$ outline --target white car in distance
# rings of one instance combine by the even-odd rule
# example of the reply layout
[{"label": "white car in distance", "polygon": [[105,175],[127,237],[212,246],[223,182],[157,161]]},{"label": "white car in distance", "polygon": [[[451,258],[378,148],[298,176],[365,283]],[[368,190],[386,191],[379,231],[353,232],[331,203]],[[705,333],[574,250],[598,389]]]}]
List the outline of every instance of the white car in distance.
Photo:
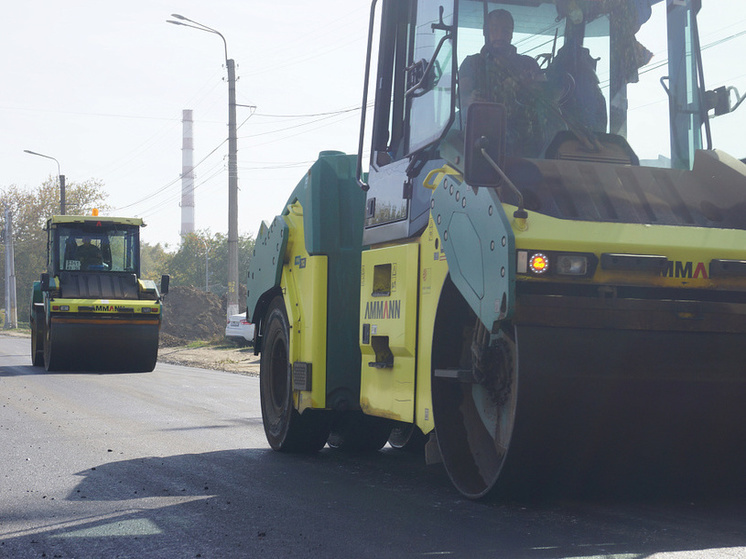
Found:
[{"label": "white car in distance", "polygon": [[254,342],[254,324],[248,321],[245,313],[232,315],[228,321],[225,331],[225,336],[234,339],[240,343],[246,344]]}]

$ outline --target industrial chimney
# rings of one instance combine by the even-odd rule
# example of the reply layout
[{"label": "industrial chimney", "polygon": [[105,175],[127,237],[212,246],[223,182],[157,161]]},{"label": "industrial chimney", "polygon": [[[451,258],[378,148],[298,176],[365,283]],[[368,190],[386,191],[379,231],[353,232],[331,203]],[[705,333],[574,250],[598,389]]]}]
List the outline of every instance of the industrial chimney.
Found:
[{"label": "industrial chimney", "polygon": [[195,226],[194,199],[193,144],[193,123],[192,110],[183,110],[183,116],[182,120],[183,126],[182,167],[182,187],[181,210],[181,236],[194,232]]}]

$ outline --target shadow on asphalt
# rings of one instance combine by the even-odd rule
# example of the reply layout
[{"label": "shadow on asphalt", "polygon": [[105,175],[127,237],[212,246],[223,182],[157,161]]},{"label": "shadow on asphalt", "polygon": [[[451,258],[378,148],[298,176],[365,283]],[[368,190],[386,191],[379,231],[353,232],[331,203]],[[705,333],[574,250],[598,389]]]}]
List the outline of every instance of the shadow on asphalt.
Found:
[{"label": "shadow on asphalt", "polygon": [[74,522],[60,523],[40,508],[33,525],[47,527],[29,534],[0,538],[0,557],[409,557],[444,556],[470,558],[490,557],[531,558],[618,556],[630,559],[661,553],[746,546],[746,507],[741,499],[691,503],[678,499],[632,495],[625,499],[598,498],[472,502],[458,496],[440,466],[424,467],[421,456],[390,450],[364,455],[348,455],[327,449],[313,456],[289,455],[262,449],[240,449],[206,453],[142,458],[105,463],[76,474],[81,480],[60,506],[76,511]]},{"label": "shadow on asphalt", "polygon": [[98,371],[94,370],[86,371],[55,371],[49,372],[45,370],[43,366],[36,367],[31,365],[19,365],[17,366],[0,366],[0,377],[8,377],[30,375],[105,375],[128,374],[147,374],[149,373],[126,371]]}]

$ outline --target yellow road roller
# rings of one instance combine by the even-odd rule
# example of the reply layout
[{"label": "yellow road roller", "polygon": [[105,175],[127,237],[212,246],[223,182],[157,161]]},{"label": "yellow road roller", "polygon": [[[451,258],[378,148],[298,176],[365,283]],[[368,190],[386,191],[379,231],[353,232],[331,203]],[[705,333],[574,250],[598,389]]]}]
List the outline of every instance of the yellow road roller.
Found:
[{"label": "yellow road roller", "polygon": [[140,218],[61,215],[49,218],[46,225],[48,235],[47,270],[33,286],[30,312],[32,361],[34,366],[44,366],[47,371],[78,370],[148,372],[153,370],[157,360],[159,333],[162,315],[162,297],[168,290],[168,275],[162,276],[160,288],[154,281],[140,278],[140,230],[144,223]]}]

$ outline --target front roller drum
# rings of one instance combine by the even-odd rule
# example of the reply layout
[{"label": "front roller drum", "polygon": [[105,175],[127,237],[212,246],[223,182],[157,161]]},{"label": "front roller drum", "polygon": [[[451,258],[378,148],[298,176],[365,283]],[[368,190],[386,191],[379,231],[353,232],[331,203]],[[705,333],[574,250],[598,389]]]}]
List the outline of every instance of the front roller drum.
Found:
[{"label": "front roller drum", "polygon": [[52,318],[51,323],[45,328],[44,349],[44,366],[47,371],[91,371],[114,372],[149,372],[154,369],[157,361],[159,326],[157,321],[140,322],[113,320],[81,319],[63,320]]},{"label": "front roller drum", "polygon": [[43,309],[33,308],[33,321],[31,327],[31,351],[32,365],[40,367],[44,365],[44,353],[45,331],[44,325],[45,319],[45,314]]},{"label": "front roller drum", "polygon": [[487,355],[481,355],[485,362],[479,378],[473,378],[473,355],[476,350],[474,330],[479,327],[474,315],[451,282],[446,282],[436,320],[435,337],[433,341],[433,366],[432,391],[434,420],[438,443],[445,468],[454,486],[466,497],[476,499],[485,496],[492,490],[500,476],[510,444],[515,420],[518,384],[517,377],[516,346],[511,332],[500,332],[496,343]]},{"label": "front roller drum", "polygon": [[453,484],[465,496],[476,499],[491,493],[545,496],[549,494],[635,494],[746,495],[746,444],[746,379],[743,374],[746,348],[740,333],[600,329],[519,324],[488,333],[450,282],[446,282],[439,306],[433,343],[432,403],[436,434],[444,466]]},{"label": "front roller drum", "polygon": [[289,323],[282,296],[277,296],[270,304],[264,322],[265,326],[260,365],[260,391],[263,425],[268,442],[274,450],[288,452],[316,452],[325,446],[330,430],[330,420],[328,414],[321,410],[305,410],[301,415],[294,407],[289,345]]}]

